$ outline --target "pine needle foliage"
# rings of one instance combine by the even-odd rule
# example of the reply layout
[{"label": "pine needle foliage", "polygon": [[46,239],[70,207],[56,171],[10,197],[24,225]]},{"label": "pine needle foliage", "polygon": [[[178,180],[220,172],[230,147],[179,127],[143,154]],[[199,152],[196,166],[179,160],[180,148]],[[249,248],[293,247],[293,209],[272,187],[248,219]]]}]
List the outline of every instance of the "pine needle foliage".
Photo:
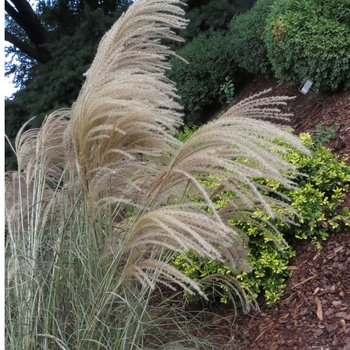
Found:
[{"label": "pine needle foliage", "polygon": [[[176,55],[162,44],[162,40],[180,40],[173,31],[186,26],[181,0],[137,0],[103,38],[79,96],[71,109],[58,110],[47,117],[40,129],[19,132],[14,148],[18,161],[18,171],[6,173],[6,348],[11,349],[166,349],[203,348],[212,346],[207,338],[195,337],[196,329],[181,326],[188,317],[171,318],[174,326],[170,332],[164,328],[174,311],[165,296],[156,308],[153,295],[162,296],[162,286],[171,291],[177,285],[191,293],[196,292],[204,296],[199,283],[185,276],[169,264],[173,252],[193,251],[199,256],[224,262],[234,271],[248,271],[246,239],[242,233],[227,224],[227,219],[238,216],[243,220],[257,206],[274,216],[285,204],[264,195],[261,186],[254,179],[264,177],[275,180],[287,187],[295,186],[292,180],[293,167],[278,155],[284,148],[273,143],[274,138],[280,138],[302,151],[306,151],[296,137],[280,127],[261,119],[278,117],[278,105],[285,104],[288,98],[251,98],[233,107],[218,120],[202,127],[184,143],[173,136],[183,121],[174,84],[165,77],[169,56]],[[216,192],[234,191],[224,209],[218,209],[212,200]],[[245,309],[251,306],[236,280],[227,280]],[[205,188],[202,180],[214,175],[218,182],[218,188]],[[202,202],[194,203],[191,198],[202,197]]]}]

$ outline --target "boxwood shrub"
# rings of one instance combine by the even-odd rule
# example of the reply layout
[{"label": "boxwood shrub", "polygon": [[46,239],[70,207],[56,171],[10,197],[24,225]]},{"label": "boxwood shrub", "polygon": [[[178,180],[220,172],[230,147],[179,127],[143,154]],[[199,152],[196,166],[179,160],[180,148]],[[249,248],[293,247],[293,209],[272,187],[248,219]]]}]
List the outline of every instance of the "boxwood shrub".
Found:
[{"label": "boxwood shrub", "polygon": [[208,37],[201,35],[190,42],[184,47],[177,52],[179,56],[185,59],[187,63],[175,57],[170,60],[172,68],[167,74],[170,79],[175,82],[181,99],[181,103],[185,111],[185,123],[189,126],[199,123],[203,111],[208,107],[220,105],[220,101],[225,98],[225,93],[219,88],[230,79],[235,84],[236,63],[232,60],[229,48],[229,38],[222,34],[214,34]]},{"label": "boxwood shrub", "polygon": [[231,46],[233,58],[237,63],[239,67],[244,69],[251,73],[260,74],[267,76],[272,74],[271,65],[267,56],[267,51],[263,36],[266,24],[266,20],[271,10],[271,5],[277,0],[258,0],[250,10],[242,14],[234,16],[230,24],[230,28]]},{"label": "boxwood shrub", "polygon": [[300,86],[306,79],[312,79],[314,91],[334,91],[342,89],[349,89],[350,85],[350,0],[278,0],[273,6],[266,25],[264,37],[268,55],[275,77],[281,81]]}]

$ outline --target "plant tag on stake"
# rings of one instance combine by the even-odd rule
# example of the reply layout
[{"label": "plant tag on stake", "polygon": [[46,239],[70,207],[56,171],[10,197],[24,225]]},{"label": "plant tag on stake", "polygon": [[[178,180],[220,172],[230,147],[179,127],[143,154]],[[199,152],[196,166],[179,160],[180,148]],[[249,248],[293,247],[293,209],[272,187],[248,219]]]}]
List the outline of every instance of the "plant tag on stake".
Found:
[{"label": "plant tag on stake", "polygon": [[309,90],[311,87],[313,83],[311,80],[306,80],[306,81],[303,86],[300,90],[300,92],[303,92],[301,93],[306,94]]}]

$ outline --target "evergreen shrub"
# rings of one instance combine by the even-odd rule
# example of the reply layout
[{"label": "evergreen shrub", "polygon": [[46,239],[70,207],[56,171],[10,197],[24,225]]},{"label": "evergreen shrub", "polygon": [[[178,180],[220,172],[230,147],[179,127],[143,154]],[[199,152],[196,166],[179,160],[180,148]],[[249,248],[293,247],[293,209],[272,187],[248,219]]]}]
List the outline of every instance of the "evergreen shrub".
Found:
[{"label": "evergreen shrub", "polygon": [[[328,149],[321,145],[314,149],[314,141],[309,133],[300,134],[300,138],[308,148],[313,149],[311,158],[292,148],[283,158],[297,166],[299,189],[284,189],[278,182],[264,179],[260,179],[262,185],[266,186],[264,191],[269,191],[271,196],[275,196],[275,191],[279,191],[290,199],[292,207],[296,210],[295,221],[298,225],[290,227],[278,219],[273,219],[260,210],[254,210],[251,215],[252,223],[235,220],[228,221],[232,225],[249,236],[249,263],[252,268],[252,272],[246,272],[236,275],[227,266],[208,259],[201,259],[190,251],[184,255],[178,254],[173,260],[173,265],[186,275],[205,284],[203,288],[209,299],[226,303],[229,299],[231,292],[225,283],[220,280],[220,276],[234,274],[241,283],[243,288],[250,292],[253,298],[263,294],[267,304],[271,306],[282,297],[284,291],[286,279],[291,276],[292,271],[288,269],[289,259],[295,255],[293,247],[298,239],[311,239],[321,249],[321,241],[327,239],[329,233],[338,231],[345,226],[350,226],[350,217],[349,210],[345,208],[341,209],[343,198],[350,185],[350,166],[346,165],[345,159],[341,160]],[[205,277],[213,273],[217,274],[219,288],[211,284],[206,284]],[[221,207],[225,205],[225,201],[217,197],[215,201]],[[185,295],[191,300],[195,300],[200,297]],[[207,186],[216,186],[214,178]],[[284,144],[281,140],[276,144]],[[278,235],[276,229],[283,234]],[[282,208],[281,214],[286,214]],[[198,201],[197,197],[194,201]]]},{"label": "evergreen shrub", "polygon": [[172,68],[168,73],[168,77],[175,82],[181,99],[181,103],[185,111],[185,122],[189,127],[198,123],[202,113],[206,108],[215,105],[220,105],[220,101],[225,97],[223,92],[220,90],[220,86],[226,82],[225,78],[231,79],[234,85],[235,81],[236,65],[230,56],[229,43],[229,37],[219,34],[214,34],[208,37],[202,35],[198,36],[177,52],[179,56],[185,59],[187,63],[175,57],[170,60]]},{"label": "evergreen shrub", "polygon": [[276,0],[258,0],[250,10],[233,18],[230,24],[230,32],[232,52],[233,58],[237,63],[239,67],[244,69],[251,73],[269,75],[271,74],[271,65],[267,56],[267,51],[263,36],[266,23],[266,19],[270,12],[271,6]]},{"label": "evergreen shrub", "polygon": [[189,21],[189,23],[185,30],[180,31],[180,36],[184,38],[186,44],[199,35],[205,33],[209,35],[218,32],[226,32],[230,22],[235,13],[246,10],[249,5],[245,3],[241,5],[239,9],[235,1],[221,0],[207,0],[205,1],[189,1],[186,10],[186,17]]},{"label": "evergreen shrub", "polygon": [[283,82],[299,86],[307,79],[313,80],[313,90],[318,91],[335,91],[350,88],[350,1],[324,0],[307,0],[303,1],[295,0],[278,0],[273,6],[266,25],[264,37],[270,62],[276,78]]}]

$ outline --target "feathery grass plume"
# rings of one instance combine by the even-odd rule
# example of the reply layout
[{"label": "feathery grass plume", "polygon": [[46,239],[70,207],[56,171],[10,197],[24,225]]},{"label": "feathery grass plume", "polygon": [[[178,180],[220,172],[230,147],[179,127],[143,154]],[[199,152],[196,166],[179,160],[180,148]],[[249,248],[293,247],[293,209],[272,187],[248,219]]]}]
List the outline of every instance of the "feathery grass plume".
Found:
[{"label": "feathery grass plume", "polygon": [[15,148],[18,164],[18,172],[9,172],[5,178],[6,194],[6,206],[9,213],[11,212],[10,218],[17,218],[17,230],[20,228],[25,231],[29,229],[26,225],[34,225],[46,226],[41,222],[43,218],[41,211],[49,213],[50,203],[54,196],[54,191],[60,183],[63,171],[66,166],[66,159],[63,141],[68,124],[69,111],[63,109],[57,111],[46,117],[41,128],[22,132],[29,121],[22,127],[15,140]]},{"label": "feathery grass plume", "polygon": [[[260,119],[278,116],[277,106],[286,102],[287,98],[252,98],[235,106],[218,120],[202,127],[184,144],[173,137],[182,120],[174,84],[165,78],[164,71],[169,68],[167,57],[175,54],[162,44],[163,39],[179,40],[172,30],[186,26],[180,0],[137,0],[102,39],[82,90],[71,110],[60,110],[49,115],[40,129],[19,133],[16,143],[19,171],[6,174],[6,222],[8,234],[6,245],[6,342],[9,349],[29,349],[58,347],[66,349],[132,349],[167,348],[167,342],[178,348],[200,348],[200,340],[181,327],[175,329],[181,341],[166,338],[159,318],[147,312],[155,290],[162,285],[173,290],[176,283],[190,293],[202,293],[200,283],[189,279],[170,265],[172,253],[192,250],[199,256],[224,262],[237,272],[248,270],[246,237],[226,222],[231,218],[250,220],[249,214],[256,206],[273,216],[286,204],[264,195],[264,187],[254,180],[259,176],[276,180],[287,186],[294,186],[292,179],[293,167],[282,159],[278,153],[286,150],[272,142],[279,137],[306,153],[298,139],[280,127]],[[225,276],[226,282],[245,308],[250,307],[245,294],[234,279]],[[235,196],[227,197],[227,205],[219,210],[213,201],[214,195],[231,191]],[[218,184],[215,188],[207,188],[202,182],[212,176]],[[219,276],[209,276],[216,285]]]},{"label": "feathery grass plume", "polygon": [[78,162],[84,185],[101,177],[101,169],[122,168],[126,169],[132,165],[123,166],[123,162],[144,159],[148,156],[154,157],[164,155],[164,151],[172,152],[172,144],[177,143],[171,135],[181,123],[180,105],[175,102],[176,96],[174,85],[165,78],[163,70],[171,68],[166,58],[174,53],[160,42],[165,39],[181,41],[170,28],[183,29],[188,22],[182,18],[184,11],[179,7],[181,1],[140,0],[131,7],[102,39],[95,58],[89,70],[86,81],[77,100],[72,109],[71,128]]},{"label": "feathery grass plume", "polygon": [[[277,152],[284,152],[288,150],[274,144],[274,140],[280,138],[304,152],[309,152],[292,134],[269,122],[255,118],[262,116],[271,118],[277,116],[278,110],[273,106],[285,104],[288,98],[259,98],[255,97],[232,108],[219,119],[198,129],[179,149],[170,162],[154,179],[149,188],[144,188],[145,197],[150,204],[147,212],[131,229],[127,239],[127,247],[135,247],[144,244],[160,245],[173,250],[194,251],[200,256],[211,259],[225,261],[233,271],[246,269],[246,245],[245,238],[240,231],[227,226],[227,220],[237,219],[252,223],[251,212],[258,207],[272,217],[277,217],[287,223],[291,223],[291,218],[281,216],[280,209],[289,207],[285,202],[264,194],[265,187],[255,180],[265,178],[277,181],[288,188],[296,186],[291,179],[295,174],[294,167],[283,159]],[[218,193],[227,200],[227,205],[219,211],[211,200]],[[202,181],[213,176],[218,184],[215,188],[209,189],[202,185]],[[180,203],[171,206],[167,205],[169,198],[177,198],[174,190],[183,194]],[[190,198],[202,197],[203,203],[195,205]],[[225,192],[234,193],[235,196],[225,196]],[[207,217],[206,208],[210,210],[211,216]],[[285,114],[279,118],[287,118]],[[290,209],[291,217],[294,211]]]}]

